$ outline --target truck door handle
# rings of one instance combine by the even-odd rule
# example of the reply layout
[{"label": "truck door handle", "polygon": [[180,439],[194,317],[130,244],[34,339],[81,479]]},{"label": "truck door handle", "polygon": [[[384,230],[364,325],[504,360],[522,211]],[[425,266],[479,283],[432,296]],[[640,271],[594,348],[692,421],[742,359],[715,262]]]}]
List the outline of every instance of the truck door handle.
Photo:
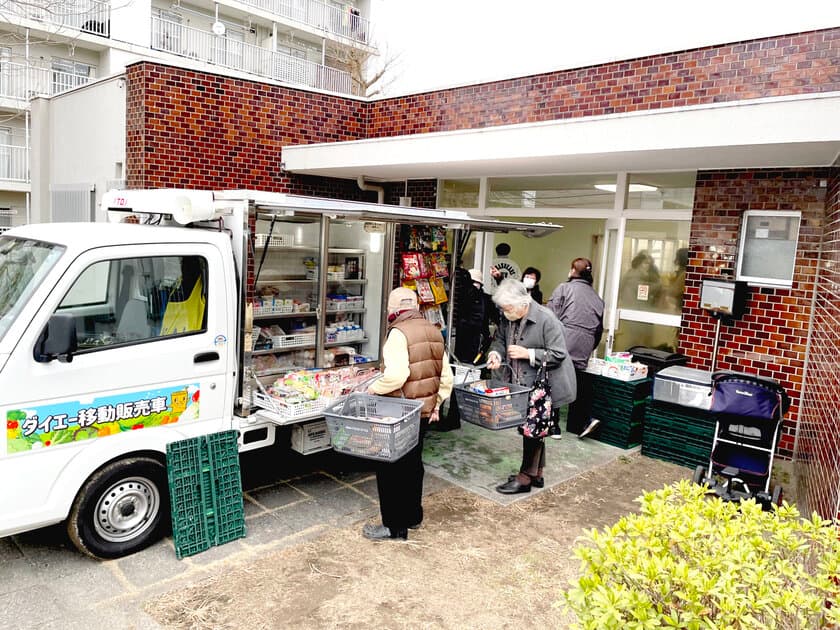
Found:
[{"label": "truck door handle", "polygon": [[194,363],[200,363],[214,361],[219,360],[219,354],[214,351],[210,352],[200,353],[194,356]]}]

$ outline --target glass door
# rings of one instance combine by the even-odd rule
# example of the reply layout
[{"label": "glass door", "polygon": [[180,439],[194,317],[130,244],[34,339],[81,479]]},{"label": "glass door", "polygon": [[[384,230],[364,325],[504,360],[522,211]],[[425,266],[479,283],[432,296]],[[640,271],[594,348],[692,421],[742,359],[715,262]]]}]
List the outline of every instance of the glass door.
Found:
[{"label": "glass door", "polygon": [[254,255],[253,259],[255,280],[254,325],[252,360],[256,376],[269,379],[293,370],[316,367],[316,344],[320,311],[319,268],[321,245],[321,218],[298,215],[290,217],[261,215],[256,222]]},{"label": "glass door", "polygon": [[330,219],[328,226],[328,246],[326,254],[326,281],[323,356],[318,366],[329,367],[375,362],[379,359],[380,330],[383,316],[383,272],[385,257],[384,237],[386,224],[351,220]]},{"label": "glass door", "polygon": [[613,262],[610,266],[613,284],[609,304],[611,330],[608,335],[613,351],[624,351],[634,346],[642,346],[675,352],[678,344],[688,252],[690,220],[621,219],[622,224],[615,230],[616,248]]}]

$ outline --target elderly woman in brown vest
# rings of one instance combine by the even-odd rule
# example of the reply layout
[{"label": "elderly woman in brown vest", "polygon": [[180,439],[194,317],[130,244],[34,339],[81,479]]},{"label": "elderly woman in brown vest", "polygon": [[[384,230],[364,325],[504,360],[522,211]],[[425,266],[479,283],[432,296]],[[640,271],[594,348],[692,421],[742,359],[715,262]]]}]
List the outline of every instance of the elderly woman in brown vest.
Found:
[{"label": "elderly woman in brown vest", "polygon": [[422,401],[420,436],[417,446],[396,462],[379,466],[376,473],[382,525],[364,525],[362,534],[371,540],[407,539],[407,530],[417,528],[423,519],[422,490],[424,471],[422,460],[423,437],[429,423],[439,421],[439,406],[452,392],[453,378],[441,332],[419,312],[416,293],[406,288],[396,288],[388,296],[388,333],[383,349],[384,368],[382,377],[369,387],[368,392],[377,395],[391,395]]},{"label": "elderly woman in brown vest", "polygon": [[[506,321],[502,321],[498,328],[488,356],[488,369],[499,369],[503,360],[509,364],[511,369],[502,371],[502,375],[508,375],[512,383],[531,387],[535,381],[540,367],[545,361],[551,392],[554,419],[562,406],[575,400],[576,384],[573,363],[567,352],[563,326],[551,311],[533,301],[524,285],[517,280],[506,279],[499,285],[492,299],[499,306]],[[504,494],[530,492],[532,486],[540,488],[544,486],[545,447],[543,438],[532,438],[523,436],[523,457],[519,472],[497,487],[497,491]]]}]

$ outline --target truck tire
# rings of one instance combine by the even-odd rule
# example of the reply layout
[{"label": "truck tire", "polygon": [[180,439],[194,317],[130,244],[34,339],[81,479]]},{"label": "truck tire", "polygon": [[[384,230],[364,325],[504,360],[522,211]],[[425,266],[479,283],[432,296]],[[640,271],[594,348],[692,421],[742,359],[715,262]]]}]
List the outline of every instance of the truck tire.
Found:
[{"label": "truck tire", "polygon": [[110,559],[125,556],[147,547],[162,537],[169,522],[169,504],[165,465],[152,457],[138,456],[112,462],[96,472],[85,483],[77,495],[67,521],[67,532],[74,545],[82,552],[95,558]]}]

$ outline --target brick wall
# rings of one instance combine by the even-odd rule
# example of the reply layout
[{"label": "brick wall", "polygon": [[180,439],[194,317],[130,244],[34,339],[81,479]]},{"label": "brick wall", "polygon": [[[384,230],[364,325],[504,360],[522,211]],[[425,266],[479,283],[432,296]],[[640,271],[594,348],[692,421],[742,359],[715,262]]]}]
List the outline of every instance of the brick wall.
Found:
[{"label": "brick wall", "polygon": [[759,98],[840,90],[840,73],[836,71],[840,58],[840,27],[813,32],[765,38],[500,81],[388,99],[373,103],[367,137],[380,137],[582,117]]},{"label": "brick wall", "polygon": [[804,504],[806,513],[815,510],[827,518],[840,516],[840,415],[837,410],[840,399],[840,342],[837,335],[840,330],[840,169],[834,169],[829,179],[824,227],[816,293],[808,347],[806,377],[794,457],[794,468],[799,489],[800,502]]},{"label": "brick wall", "polygon": [[312,178],[294,178],[282,170],[282,145],[351,140],[364,137],[367,119],[366,104],[345,98],[314,93],[141,61],[127,69],[127,127],[126,150],[128,187],[175,187],[221,189],[248,188],[280,192],[296,192],[329,196],[357,195],[361,193],[352,181],[329,180],[313,183]]},{"label": "brick wall", "polygon": [[750,287],[745,315],[732,326],[721,325],[716,368],[756,373],[778,379],[792,397],[792,404],[783,426],[778,454],[789,459],[792,455],[796,423],[800,415],[800,399],[805,367],[807,338],[825,208],[826,188],[819,185],[830,175],[829,169],[698,172],[690,240],[690,260],[686,275],[686,293],[679,349],[689,356],[691,367],[710,369],[716,321],[698,306],[702,278],[734,271],[743,210],[795,210],[803,212],[792,288],[766,288]]}]

